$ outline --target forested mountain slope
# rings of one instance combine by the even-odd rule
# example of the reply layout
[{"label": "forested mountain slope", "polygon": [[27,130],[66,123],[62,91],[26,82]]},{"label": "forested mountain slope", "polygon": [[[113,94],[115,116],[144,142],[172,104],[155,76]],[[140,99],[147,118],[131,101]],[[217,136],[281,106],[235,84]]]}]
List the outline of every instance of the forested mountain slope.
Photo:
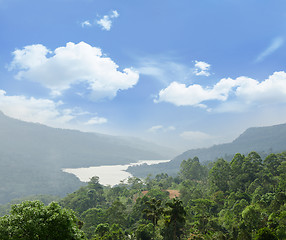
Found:
[{"label": "forested mountain slope", "polygon": [[171,174],[175,174],[179,169],[180,163],[184,160],[197,156],[202,163],[209,162],[222,157],[227,160],[231,160],[234,155],[239,152],[243,154],[246,154],[252,151],[256,151],[263,155],[266,155],[270,153],[276,153],[281,152],[286,150],[286,124],[277,125],[265,127],[258,127],[250,128],[243,132],[240,136],[230,143],[215,145],[209,148],[193,149],[185,152],[181,154],[174,158],[171,162],[159,164],[155,166],[137,166],[131,167],[127,170],[137,176],[147,176],[149,173],[156,174],[163,172]]},{"label": "forested mountain slope", "polygon": [[54,194],[62,196],[77,189],[82,183],[75,176],[61,171],[62,168],[68,168],[130,163],[138,160],[155,159],[167,159],[171,157],[172,152],[165,148],[138,139],[125,137],[118,137],[93,133],[86,133],[74,130],[57,129],[38,124],[29,123],[10,118],[0,112],[0,204],[17,197],[20,197],[32,194]]},{"label": "forested mountain slope", "polygon": [[93,133],[80,132],[75,130],[57,129],[38,124],[30,123],[25,122],[6,117],[3,113],[0,113],[0,155],[23,155],[36,165],[40,160],[40,164],[45,163],[54,164],[63,167],[74,167],[93,166],[105,164],[117,164],[128,163],[135,160],[150,159],[165,159],[175,154],[168,149],[134,138],[119,137]]}]

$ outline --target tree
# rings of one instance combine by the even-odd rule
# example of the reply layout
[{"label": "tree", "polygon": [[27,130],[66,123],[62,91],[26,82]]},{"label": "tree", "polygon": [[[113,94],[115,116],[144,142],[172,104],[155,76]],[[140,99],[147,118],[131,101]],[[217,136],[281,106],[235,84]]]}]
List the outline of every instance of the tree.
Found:
[{"label": "tree", "polygon": [[231,170],[231,176],[230,187],[232,191],[243,190],[245,189],[243,175],[243,171],[242,167],[245,159],[244,155],[237,153],[233,158],[230,164]]},{"label": "tree", "polygon": [[157,199],[153,198],[152,199],[144,203],[149,207],[145,209],[144,208],[143,212],[146,213],[147,217],[151,219],[153,226],[153,233],[155,232],[155,228],[160,217],[163,212],[163,208],[161,207],[161,203],[162,203],[160,199],[156,200]]},{"label": "tree", "polygon": [[109,224],[118,224],[123,227],[124,225],[125,227],[128,223],[128,216],[126,213],[126,207],[123,203],[118,200],[117,200],[112,203],[112,204],[107,210],[106,212],[107,220]]},{"label": "tree", "polygon": [[214,163],[214,165],[210,171],[209,177],[212,188],[216,191],[220,190],[224,192],[228,191],[229,190],[230,170],[230,166],[228,162],[221,158]]},{"label": "tree", "polygon": [[192,158],[194,159],[183,160],[180,166],[180,176],[181,176],[183,180],[189,179],[190,180],[201,180],[206,177],[207,173],[206,168],[200,164],[199,159],[196,157]]},{"label": "tree", "polygon": [[126,239],[123,231],[117,224],[113,224],[110,228],[109,225],[110,224],[99,224],[96,228],[94,238],[92,239],[97,240],[122,240]]},{"label": "tree", "polygon": [[163,235],[166,237],[163,239],[170,239],[174,240],[179,239],[183,232],[183,229],[185,225],[186,213],[185,209],[184,209],[182,201],[177,198],[175,198],[171,201],[166,203],[167,208],[165,211],[165,217],[166,215],[165,223],[165,227],[163,231]]},{"label": "tree", "polygon": [[286,191],[286,161],[285,161],[283,162],[282,162],[280,166],[278,167],[279,175],[280,173],[279,178],[279,189],[283,191]]},{"label": "tree", "polygon": [[97,226],[95,230],[95,234],[97,238],[98,237],[103,238],[105,234],[106,236],[107,232],[108,234],[110,229],[109,227],[109,224],[105,223],[105,224],[102,223],[98,225]]},{"label": "tree", "polygon": [[259,229],[256,235],[255,240],[278,240],[277,236],[268,228],[266,226],[265,228]]},{"label": "tree", "polygon": [[97,177],[92,177],[88,183],[88,185],[80,188],[76,191],[72,193],[67,195],[65,198],[60,201],[60,205],[67,208],[74,210],[76,213],[81,214],[87,210],[91,208],[96,208],[100,207],[106,203],[106,200],[103,194],[104,192],[103,187],[99,182],[99,178]]},{"label": "tree", "polygon": [[96,226],[101,223],[106,222],[107,218],[105,215],[104,210],[100,208],[90,208],[81,214],[81,218],[84,223],[82,230],[83,230],[88,238],[90,238],[94,233]]},{"label": "tree", "polygon": [[135,233],[136,237],[137,240],[151,240],[154,235],[153,226],[153,225],[154,224],[150,223],[146,225],[144,224],[139,225],[138,228],[137,228]]},{"label": "tree", "polygon": [[13,205],[9,215],[0,218],[0,235],[2,240],[13,240],[17,239],[26,240],[39,240],[37,239],[53,240],[57,239],[74,240],[86,239],[83,233],[79,228],[81,224],[75,216],[73,212],[66,209],[61,208],[57,202],[53,202],[46,206],[41,201],[26,201],[20,204]]},{"label": "tree", "polygon": [[260,209],[253,205],[249,205],[243,210],[242,215],[243,222],[246,229],[251,236],[255,230],[260,228],[262,225],[262,218]]},{"label": "tree", "polygon": [[254,152],[249,153],[247,157],[245,159],[243,164],[242,169],[245,174],[245,178],[244,180],[246,183],[246,188],[257,178],[258,178],[261,173],[263,169],[262,160],[258,153]]},{"label": "tree", "polygon": [[190,200],[189,205],[190,210],[190,214],[193,215],[193,220],[196,220],[196,226],[200,232],[205,233],[203,234],[207,233],[209,223],[212,215],[214,215],[215,205],[216,204],[212,201],[207,199],[198,199],[194,200]]},{"label": "tree", "polygon": [[278,167],[280,166],[281,162],[281,161],[278,156],[278,155],[271,153],[273,154],[268,155],[265,159],[263,163],[265,168],[266,168],[265,171],[270,173],[274,176],[277,176],[278,174]]}]

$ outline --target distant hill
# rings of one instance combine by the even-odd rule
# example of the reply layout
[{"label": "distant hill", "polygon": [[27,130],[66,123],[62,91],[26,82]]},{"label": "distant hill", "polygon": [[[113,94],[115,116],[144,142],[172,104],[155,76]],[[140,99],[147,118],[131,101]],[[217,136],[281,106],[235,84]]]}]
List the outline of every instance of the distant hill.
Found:
[{"label": "distant hill", "polygon": [[0,111],[0,204],[12,199],[33,194],[51,194],[63,196],[67,193],[74,191],[83,184],[74,176],[61,171],[62,168],[70,168],[96,166],[114,164],[124,164],[141,160],[169,159],[175,154],[168,148],[163,147],[136,138],[122,137],[93,133],[87,133],[74,130],[58,129],[49,127],[39,124],[25,122],[7,117]]},{"label": "distant hill", "polygon": [[215,145],[209,148],[193,149],[185,152],[176,157],[168,163],[164,163],[156,165],[150,166],[136,166],[128,168],[128,171],[136,176],[147,176],[149,173],[154,175],[163,172],[170,174],[175,174],[179,171],[180,163],[184,160],[197,156],[201,162],[209,162],[221,157],[227,160],[231,160],[233,156],[237,153],[247,154],[252,151],[255,151],[263,155],[266,155],[270,153],[276,153],[286,151],[286,124],[282,124],[273,126],[249,128],[236,139],[230,143]]}]

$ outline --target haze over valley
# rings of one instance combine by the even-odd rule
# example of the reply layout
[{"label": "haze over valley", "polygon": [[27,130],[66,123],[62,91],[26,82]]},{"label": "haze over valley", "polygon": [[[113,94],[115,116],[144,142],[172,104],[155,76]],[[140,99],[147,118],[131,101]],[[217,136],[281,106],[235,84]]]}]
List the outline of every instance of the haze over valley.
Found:
[{"label": "haze over valley", "polygon": [[0,239],[11,240],[45,239],[50,240],[153,240],[230,239],[237,240],[286,239],[286,1],[196,0],[165,1],[103,0],[0,0],[0,226]]},{"label": "haze over valley", "polygon": [[140,160],[169,159],[176,154],[168,148],[162,147],[153,143],[148,143],[136,138],[120,137],[91,133],[86,133],[74,130],[57,129],[38,124],[25,122],[9,118],[0,112],[0,153],[2,157],[0,164],[2,190],[0,193],[0,202],[6,201],[18,197],[36,194],[50,194],[63,196],[77,189],[82,183],[74,176],[70,174],[62,172],[62,168],[76,168],[107,165],[115,165],[133,163]]}]

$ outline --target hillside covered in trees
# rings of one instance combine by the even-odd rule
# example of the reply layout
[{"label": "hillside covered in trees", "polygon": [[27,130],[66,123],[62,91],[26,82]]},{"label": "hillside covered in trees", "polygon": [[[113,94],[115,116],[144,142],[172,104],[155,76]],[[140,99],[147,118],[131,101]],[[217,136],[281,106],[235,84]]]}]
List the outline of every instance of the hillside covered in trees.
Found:
[{"label": "hillside covered in trees", "polygon": [[145,177],[151,173],[155,175],[162,172],[168,173],[170,175],[175,175],[179,170],[181,161],[190,158],[198,157],[202,163],[207,163],[219,158],[223,158],[229,161],[232,159],[237,152],[246,155],[252,151],[258,152],[262,157],[266,157],[269,153],[277,153],[282,152],[286,150],[286,124],[277,125],[265,127],[256,127],[250,128],[243,132],[240,136],[229,143],[221,144],[212,146],[208,148],[192,149],[185,152],[172,159],[169,163],[162,163],[155,166],[149,166],[145,165],[137,166],[133,166],[128,168],[128,172],[129,172],[138,177]]},{"label": "hillside covered in trees", "polygon": [[84,184],[74,175],[62,172],[62,168],[84,167],[114,164],[122,164],[134,162],[145,159],[166,159],[174,155],[171,150],[134,138],[122,137],[76,131],[77,130],[58,129],[39,124],[25,122],[8,117],[0,112],[0,180],[1,184],[0,189],[0,203],[5,203],[17,198],[35,194],[48,194],[57,195],[62,197],[74,191]]},{"label": "hillside covered in trees", "polygon": [[[89,183],[73,193],[58,201],[62,207],[73,210],[78,221],[76,225],[84,234],[81,239],[121,240],[126,239],[149,240],[202,239],[236,240],[269,239],[286,239],[286,152],[269,155],[263,160],[257,152],[251,152],[247,156],[237,153],[230,162],[221,158],[207,165],[202,165],[197,157],[192,158],[182,161],[179,173],[174,178],[164,173],[142,180],[138,178],[130,178],[127,184],[123,183],[113,187],[105,187],[100,184],[97,177],[93,177]],[[168,189],[180,191],[179,197],[171,198],[168,193]],[[7,224],[6,217],[0,219],[0,231],[4,223]],[[4,239],[16,239],[12,237]]]}]

